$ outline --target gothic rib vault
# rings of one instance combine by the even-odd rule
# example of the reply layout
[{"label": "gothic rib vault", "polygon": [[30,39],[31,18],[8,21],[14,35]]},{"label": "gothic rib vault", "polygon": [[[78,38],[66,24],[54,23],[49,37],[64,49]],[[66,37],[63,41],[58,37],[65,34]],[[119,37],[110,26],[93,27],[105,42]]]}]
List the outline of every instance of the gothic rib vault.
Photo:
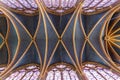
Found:
[{"label": "gothic rib vault", "polygon": [[[83,15],[83,9],[82,5],[83,3],[82,1],[77,4],[75,9],[73,13],[66,14],[64,17],[64,15],[60,15],[59,20],[60,18],[60,23],[57,23],[56,19],[57,20],[58,15],[54,15],[55,13],[51,14],[51,10],[50,13],[45,12],[48,11],[44,5],[43,4],[43,3],[38,0],[36,0],[36,2],[38,9],[38,15],[30,16],[26,15],[24,16],[16,13],[10,9],[9,8],[7,9],[6,5],[0,2],[0,11],[5,15],[1,15],[0,24],[0,49],[1,57],[0,61],[1,65],[0,76],[1,78],[7,80],[14,79],[29,79],[34,80],[36,77],[36,79],[47,80],[59,80],[57,79],[64,80],[91,80],[95,79],[99,80],[100,79],[104,80],[113,79],[120,79],[120,70],[119,66],[120,60],[119,61],[120,51],[120,29],[119,16],[120,4],[118,4],[110,9],[108,10],[95,15]],[[64,21],[62,23],[62,19],[63,17]],[[26,22],[30,19],[29,23]],[[57,26],[55,25],[59,25],[59,27]],[[60,27],[65,26],[62,28]],[[103,0],[101,0],[102,3]],[[31,65],[26,65],[29,64]],[[27,66],[22,66],[25,65]],[[95,77],[98,76],[100,77]]]}]

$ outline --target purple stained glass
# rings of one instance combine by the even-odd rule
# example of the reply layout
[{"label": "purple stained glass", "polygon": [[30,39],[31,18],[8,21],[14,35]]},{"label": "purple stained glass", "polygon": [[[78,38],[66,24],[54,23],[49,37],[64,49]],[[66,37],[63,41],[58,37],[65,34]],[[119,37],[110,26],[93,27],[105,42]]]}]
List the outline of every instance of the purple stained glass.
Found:
[{"label": "purple stained glass", "polygon": [[66,10],[71,8],[75,7],[75,6],[77,2],[77,0],[43,0],[44,3],[46,7],[50,9],[55,10],[55,12],[62,13]]},{"label": "purple stained glass", "polygon": [[8,0],[8,2],[10,2],[13,6],[13,4],[18,8],[24,8],[20,3],[15,0]]},{"label": "purple stained glass", "polygon": [[116,3],[120,0],[85,0],[83,4],[83,11],[87,13],[91,12],[95,12],[97,8],[99,10],[100,9],[104,9],[102,8],[108,7],[114,4],[115,3]]},{"label": "purple stained glass", "polygon": [[31,8],[30,4],[25,0],[18,0],[19,3],[23,5],[27,8]]},{"label": "purple stained glass", "polygon": [[39,10],[36,8],[38,8],[36,3],[35,0],[0,0],[0,2],[1,2],[5,5],[15,10],[22,11],[24,13],[30,14],[35,13],[36,10]]},{"label": "purple stained glass", "polygon": [[[29,14],[29,13],[31,14],[35,12],[35,10],[39,10],[37,9],[38,7],[35,1],[36,0],[0,0],[0,2],[1,2],[10,7],[11,8],[15,9],[16,10],[23,10],[23,12]],[[78,2],[79,1],[80,3],[80,0],[40,0],[38,1],[43,1],[44,5],[49,9],[50,9],[55,12],[62,13],[69,9],[74,8],[72,7],[76,7],[76,5]],[[101,9],[105,7],[111,6],[113,4],[118,2],[116,1],[120,1],[118,0],[84,0],[83,7],[83,11],[87,13],[91,12],[95,12],[97,8],[98,9]],[[92,7],[94,8],[91,8]]]},{"label": "purple stained glass", "polygon": [[5,70],[6,67],[4,66],[0,66],[0,73]]},{"label": "purple stained glass", "polygon": [[34,8],[37,8],[37,5],[35,1],[33,0],[27,0],[30,5]]},{"label": "purple stained glass", "polygon": [[11,3],[7,0],[0,0],[1,2],[8,6],[12,8],[16,8],[16,6]]},{"label": "purple stained glass", "polygon": [[0,67],[0,71],[3,71],[5,68],[6,67]]},{"label": "purple stained glass", "polygon": [[28,66],[23,68],[17,69],[13,72],[7,77],[6,78],[5,80],[34,80],[32,79],[37,80],[40,74],[40,72],[39,67],[38,67],[34,65],[32,66]]},{"label": "purple stained glass", "polygon": [[119,74],[118,76],[115,72],[113,72],[109,69],[101,66],[97,64],[85,64],[83,70],[86,75],[88,79],[89,80],[110,80],[108,79],[113,80],[119,80],[120,78]]},{"label": "purple stained glass", "polygon": [[79,80],[78,76],[76,71],[75,71],[69,66],[62,64],[58,65],[57,65],[53,67],[50,71],[48,71],[47,75],[46,80],[63,80],[61,79],[66,80]]}]

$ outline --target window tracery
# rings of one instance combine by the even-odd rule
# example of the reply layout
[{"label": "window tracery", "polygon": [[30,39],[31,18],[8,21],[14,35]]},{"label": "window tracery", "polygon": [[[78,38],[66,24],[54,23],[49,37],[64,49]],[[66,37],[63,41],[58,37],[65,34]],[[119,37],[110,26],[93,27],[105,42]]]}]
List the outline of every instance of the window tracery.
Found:
[{"label": "window tracery", "polygon": [[76,71],[69,65],[67,64],[68,65],[64,64],[54,64],[56,65],[52,65],[49,69],[47,75],[46,80],[79,80],[79,78]]},{"label": "window tracery", "polygon": [[32,14],[36,13],[38,8],[37,7],[37,3],[36,5],[35,0],[0,0],[0,2],[1,2],[6,6],[8,6],[11,10],[19,13],[19,12],[23,14]]},{"label": "window tracery", "polygon": [[11,71],[10,75],[7,76],[5,80],[13,80],[11,79],[16,80],[22,80],[20,79],[25,80],[35,80],[39,79],[40,71],[40,67],[37,65],[31,65],[33,64],[29,65],[21,66],[22,67],[15,69],[12,73]]},{"label": "window tracery", "polygon": [[116,73],[114,72],[110,69],[98,63],[86,63],[83,68],[83,70],[86,75],[88,79],[89,80],[119,80],[120,78],[120,76]]},{"label": "window tracery", "polygon": [[[60,15],[70,13],[74,11],[77,6],[82,0],[39,0],[39,2],[43,2],[42,3],[48,12],[58,15]],[[38,7],[35,1],[36,0],[0,0],[0,2],[1,2],[7,6],[11,8],[12,11],[19,12],[23,14],[33,14],[38,13]],[[110,8],[116,4],[118,4],[120,1],[118,0],[84,0],[83,3],[82,7],[83,9],[83,14],[92,14],[104,11],[108,9],[109,8]]]}]

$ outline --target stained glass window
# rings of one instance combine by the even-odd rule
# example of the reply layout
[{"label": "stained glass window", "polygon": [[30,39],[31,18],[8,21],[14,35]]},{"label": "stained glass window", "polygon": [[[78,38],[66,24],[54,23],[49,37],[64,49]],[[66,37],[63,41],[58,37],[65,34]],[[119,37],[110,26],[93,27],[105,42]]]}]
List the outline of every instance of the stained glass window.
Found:
[{"label": "stained glass window", "polygon": [[[59,14],[71,12],[77,7],[77,4],[82,0],[38,0],[43,3],[43,4],[47,10],[49,12],[51,12],[57,14],[61,13]],[[11,8],[15,10],[21,11],[28,14],[36,13],[38,9],[37,5],[35,1],[36,0],[0,0],[0,1]],[[85,0],[83,4],[83,12],[85,13],[89,13],[97,11],[95,10],[100,10],[104,8],[112,6],[114,3],[118,3],[119,0]]]},{"label": "stained glass window", "polygon": [[71,8],[76,7],[77,0],[43,0],[44,3],[46,7],[50,9],[55,11],[56,12],[61,13]]},{"label": "stained glass window", "polygon": [[6,66],[5,68],[5,65],[0,65],[0,73],[5,70]]},{"label": "stained glass window", "polygon": [[36,80],[40,78],[38,78],[40,74],[40,72],[39,67],[35,65],[31,65],[29,66],[25,66],[27,67],[23,66],[20,68],[14,70],[16,71],[11,72],[11,74],[4,80]]},{"label": "stained glass window", "polygon": [[103,8],[112,6],[113,4],[118,2],[120,0],[85,0],[83,4],[84,13],[85,11],[86,13],[89,12],[93,12],[100,9],[104,9]]},{"label": "stained glass window", "polygon": [[79,80],[77,73],[74,69],[71,69],[73,68],[69,66],[64,64],[59,64],[54,66],[48,71],[47,75],[46,80]]},{"label": "stained glass window", "polygon": [[35,0],[0,0],[2,3],[14,10],[21,11],[25,13],[31,14],[36,12],[37,8],[37,3],[36,5]]},{"label": "stained glass window", "polygon": [[84,72],[86,75],[88,79],[89,80],[120,80],[120,76],[116,73],[109,69],[103,66],[96,63],[97,64],[88,64],[90,63],[84,65]]}]

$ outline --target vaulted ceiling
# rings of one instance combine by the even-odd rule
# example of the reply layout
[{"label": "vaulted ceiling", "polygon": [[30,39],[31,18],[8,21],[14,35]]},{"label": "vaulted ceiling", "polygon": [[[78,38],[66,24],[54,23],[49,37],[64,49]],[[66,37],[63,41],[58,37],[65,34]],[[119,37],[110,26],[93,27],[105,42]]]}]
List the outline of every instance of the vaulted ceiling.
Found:
[{"label": "vaulted ceiling", "polygon": [[113,80],[120,79],[120,70],[119,66],[120,62],[120,19],[120,0],[87,0],[83,1],[77,0],[0,0],[0,9],[1,13],[0,18],[0,78],[4,80],[14,80],[18,79],[21,80],[35,80],[39,79],[44,80],[87,80],[107,80],[111,79]]}]

